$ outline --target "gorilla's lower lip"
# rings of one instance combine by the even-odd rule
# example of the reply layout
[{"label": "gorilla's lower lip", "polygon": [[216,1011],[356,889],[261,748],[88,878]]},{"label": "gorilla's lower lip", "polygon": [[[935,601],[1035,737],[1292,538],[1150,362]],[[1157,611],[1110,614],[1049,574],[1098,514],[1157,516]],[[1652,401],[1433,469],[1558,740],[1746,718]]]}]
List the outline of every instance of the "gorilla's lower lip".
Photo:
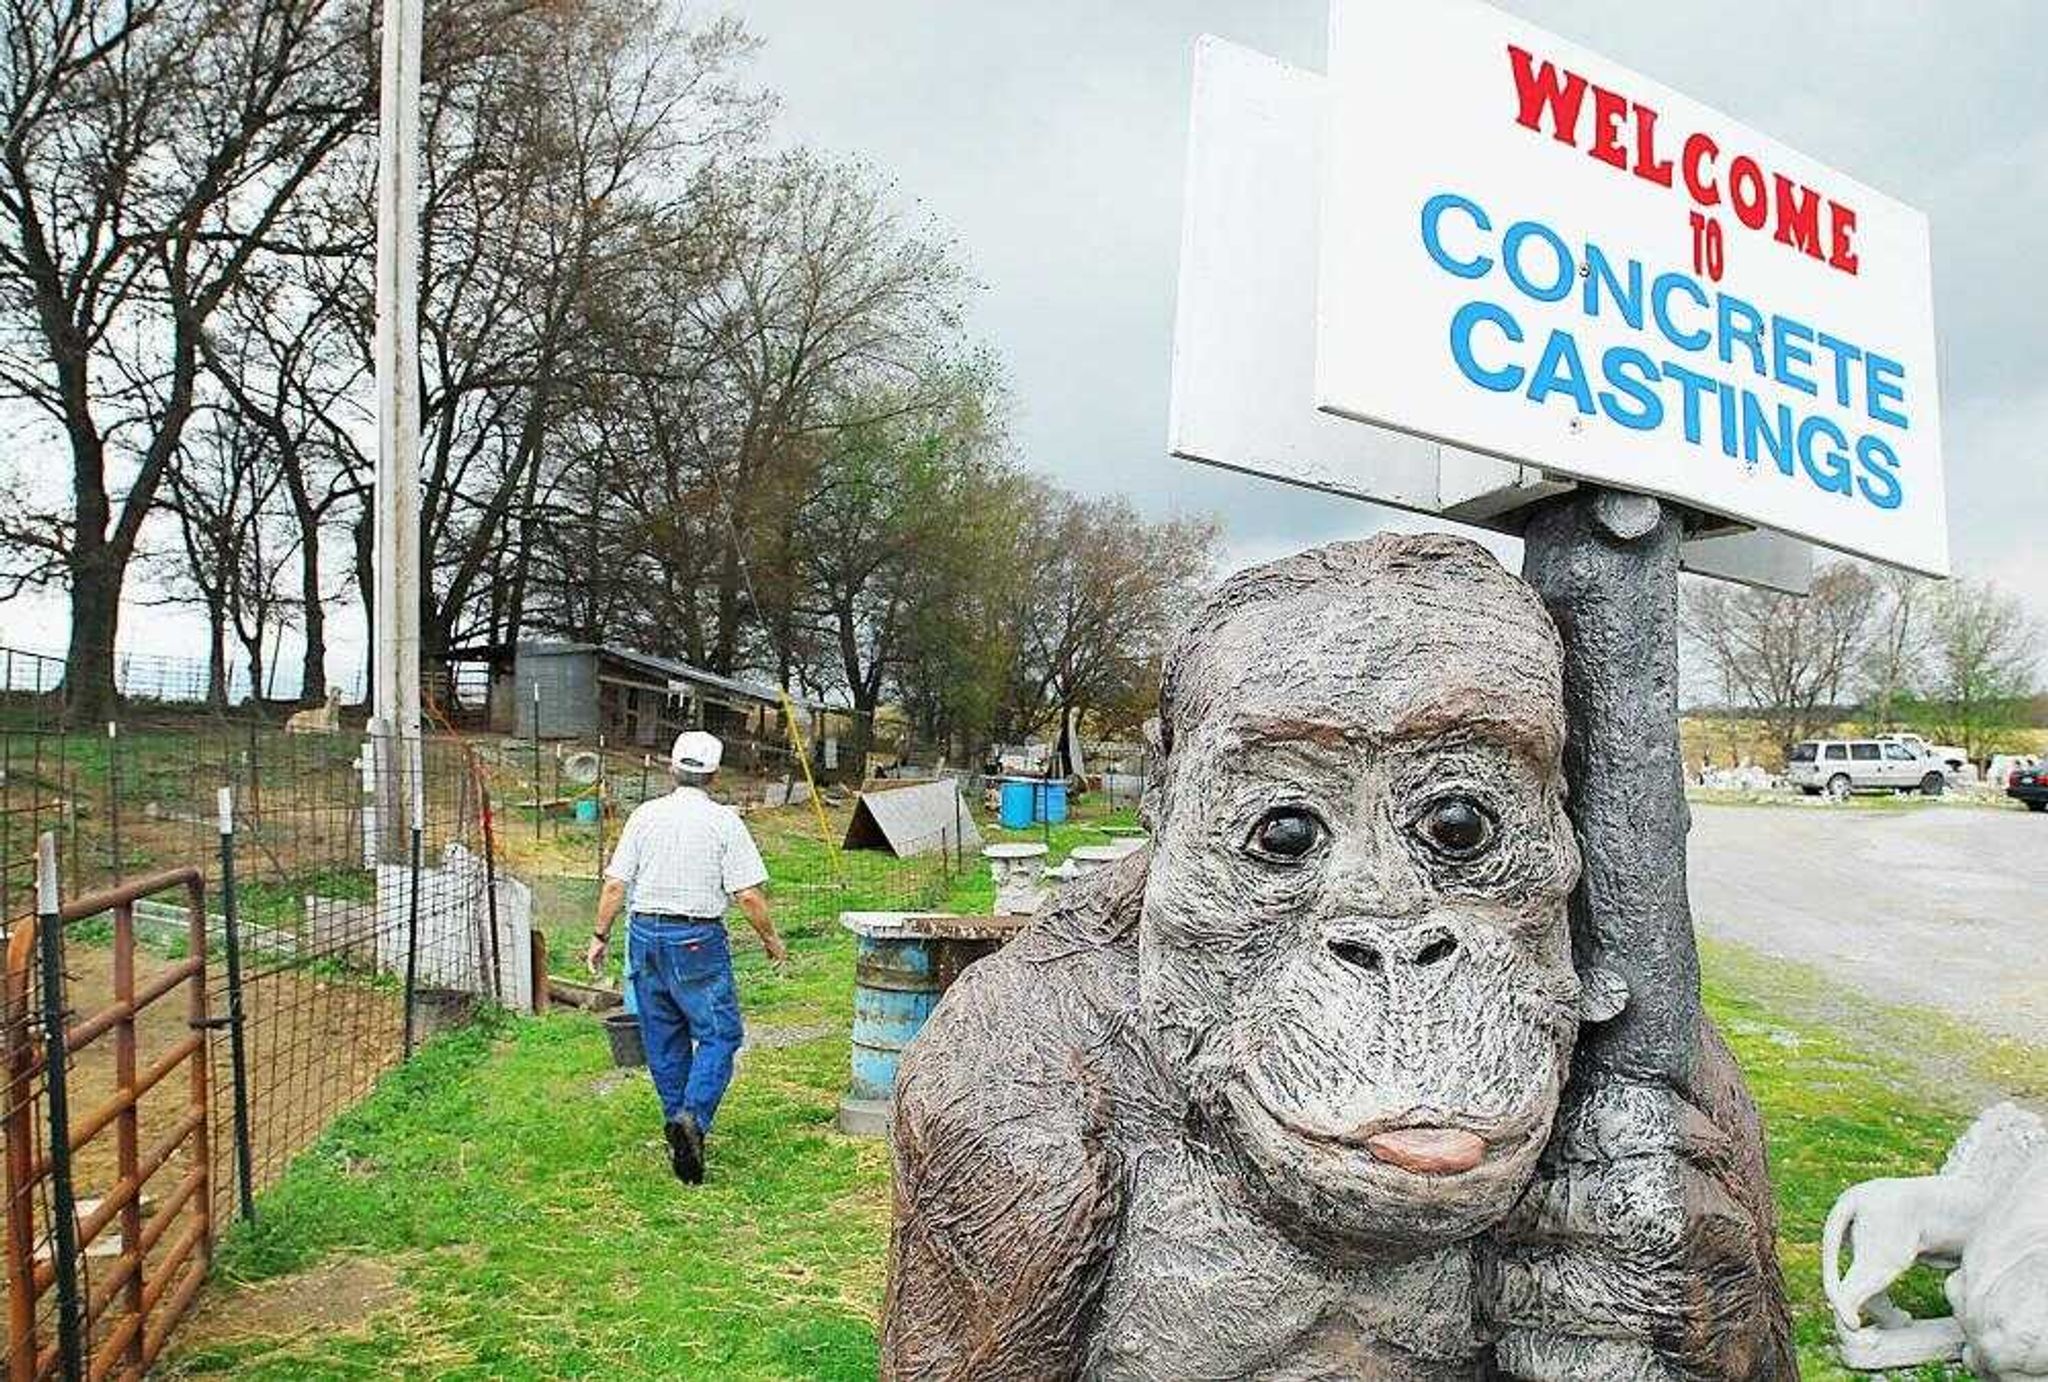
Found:
[{"label": "gorilla's lower lip", "polygon": [[1376,1159],[1417,1174],[1432,1175],[1457,1174],[1477,1167],[1487,1156],[1487,1142],[1477,1134],[1463,1129],[1446,1127],[1411,1127],[1381,1133],[1366,1139],[1364,1145]]},{"label": "gorilla's lower lip", "polygon": [[1518,1151],[1529,1139],[1527,1126],[1489,1126],[1483,1130],[1445,1125],[1377,1121],[1339,1134],[1305,1127],[1272,1108],[1254,1087],[1253,1102],[1277,1128],[1287,1134],[1319,1145],[1363,1152],[1376,1164],[1418,1176],[1449,1176],[1463,1174]]}]

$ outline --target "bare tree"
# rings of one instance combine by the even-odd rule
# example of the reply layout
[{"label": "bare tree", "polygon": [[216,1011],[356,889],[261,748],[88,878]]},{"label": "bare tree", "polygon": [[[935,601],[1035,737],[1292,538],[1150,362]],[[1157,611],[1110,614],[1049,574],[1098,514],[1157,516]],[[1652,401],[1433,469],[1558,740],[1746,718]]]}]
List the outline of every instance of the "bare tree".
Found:
[{"label": "bare tree", "polygon": [[1687,588],[1683,624],[1712,666],[1730,706],[1747,709],[1763,720],[1778,743],[1786,748],[1833,723],[1843,697],[1856,686],[1861,661],[1870,643],[1879,603],[1878,585],[1862,566],[1840,561],[1817,570],[1810,593],[1803,598],[1753,588],[1702,582]]},{"label": "bare tree", "polygon": [[946,598],[953,593],[927,590],[916,577],[925,562],[944,560],[944,551],[971,527],[966,511],[983,489],[983,479],[997,463],[1001,421],[994,414],[992,364],[978,360],[941,378],[918,381],[909,397],[855,399],[856,421],[830,436],[809,493],[793,515],[790,572],[797,582],[790,621],[816,628],[815,638],[836,660],[833,679],[855,711],[855,734],[848,751],[859,764],[872,743],[875,713],[908,652],[908,636],[919,598]]},{"label": "bare tree", "polygon": [[163,583],[174,599],[185,598],[201,607],[208,622],[208,704],[224,708],[230,695],[227,643],[230,632],[241,645],[249,672],[252,697],[267,693],[271,646],[297,603],[280,588],[284,568],[292,562],[298,539],[296,527],[276,499],[284,477],[264,432],[236,412],[209,408],[194,418],[168,476],[161,507],[174,519],[181,541],[176,557],[159,562],[168,572]]},{"label": "bare tree", "polygon": [[1870,717],[1879,728],[1892,729],[1907,703],[1912,699],[1923,674],[1929,634],[1928,602],[1932,583],[1923,577],[1898,568],[1883,567],[1876,574],[1883,605],[1867,658],[1867,700]]},{"label": "bare tree", "polygon": [[1014,624],[1018,648],[1010,715],[1016,731],[1051,727],[1056,734],[1074,717],[1096,712],[1127,722],[1134,708],[1149,702],[1156,687],[1158,660],[1171,627],[1212,573],[1218,536],[1217,524],[1207,518],[1180,518],[1148,523],[1124,499],[1088,500],[1048,491],[1027,531],[1024,555],[1030,574]]},{"label": "bare tree", "polygon": [[200,399],[201,336],[225,299],[265,247],[312,248],[317,232],[294,215],[300,193],[334,152],[362,128],[372,106],[368,9],[356,0],[199,0],[175,6],[136,0],[55,0],[9,6],[5,19],[5,140],[0,153],[0,386],[58,425],[70,452],[70,495],[63,510],[31,518],[8,536],[18,572],[69,587],[72,614],[66,680],[71,712],[95,720],[111,707],[119,604],[141,534]]},{"label": "bare tree", "polygon": [[1927,698],[1924,707],[1931,730],[1942,738],[1963,748],[1970,758],[1980,762],[2005,745],[2011,731],[2023,723],[2030,700],[2039,687],[2040,633],[2022,600],[1989,582],[1957,578],[1940,587],[1929,604]]},{"label": "bare tree", "polygon": [[[248,275],[223,310],[221,328],[202,333],[202,355],[210,378],[240,422],[259,433],[297,532],[290,546],[298,566],[296,607],[304,640],[298,688],[300,702],[311,704],[325,699],[327,568],[331,518],[349,500],[361,504],[370,484],[371,462],[357,440],[368,433],[367,363],[353,348],[350,318],[338,272],[303,274],[304,263],[284,261]],[[359,253],[338,262],[367,270]],[[191,509],[189,493],[180,497],[179,509]]]},{"label": "bare tree", "polygon": [[744,632],[760,613],[746,610],[742,560],[767,567],[778,557],[787,503],[801,496],[826,436],[858,420],[856,399],[881,399],[896,410],[914,406],[935,348],[957,331],[965,277],[948,248],[931,235],[906,229],[887,206],[874,180],[861,171],[797,153],[727,171],[705,195],[713,261],[683,300],[664,373],[668,415],[655,423],[664,450],[654,458],[664,487],[653,506],[705,519],[670,530],[710,563],[709,588],[700,604],[694,592],[680,614],[697,629],[686,636],[712,671],[731,672],[744,661]]}]

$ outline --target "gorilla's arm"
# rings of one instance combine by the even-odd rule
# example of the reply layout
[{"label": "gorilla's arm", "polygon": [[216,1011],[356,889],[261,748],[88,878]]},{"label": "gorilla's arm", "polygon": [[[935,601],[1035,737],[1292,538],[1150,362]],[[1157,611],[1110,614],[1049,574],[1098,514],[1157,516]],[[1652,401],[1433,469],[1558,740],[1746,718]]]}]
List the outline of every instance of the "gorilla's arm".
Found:
[{"label": "gorilla's arm", "polygon": [[1776,1230],[1759,1114],[1718,1031],[1701,1019],[1697,1068],[1683,1091],[1582,1068],[1576,1072],[1536,1181],[1494,1239],[1494,1257],[1487,1265],[1490,1311],[1502,1332],[1497,1354],[1500,1375],[1530,1382],[1649,1382],[1655,1378],[1726,1382],[1788,1382],[1798,1376],[1776,1255]]},{"label": "gorilla's arm", "polygon": [[907,1055],[898,1080],[894,1133],[895,1202],[880,1369],[884,1379],[1046,1379],[1078,1377],[1084,1366],[1087,1326],[1114,1244],[1124,1179],[1109,1120],[1102,1047],[1091,1050],[1086,1019],[1065,985],[1043,982],[1025,941],[972,967],[954,986]]}]

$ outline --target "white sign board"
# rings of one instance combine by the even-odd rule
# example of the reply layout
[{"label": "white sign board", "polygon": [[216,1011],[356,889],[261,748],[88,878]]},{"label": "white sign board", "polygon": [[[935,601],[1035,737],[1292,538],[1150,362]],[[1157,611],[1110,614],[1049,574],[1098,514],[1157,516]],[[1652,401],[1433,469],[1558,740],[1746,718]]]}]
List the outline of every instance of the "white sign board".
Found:
[{"label": "white sign board", "polygon": [[1240,46],[1204,35],[1196,44],[1169,416],[1169,450],[1182,458],[1282,479],[1290,483],[1421,512],[1438,509],[1437,447],[1433,442],[1318,412],[1314,395],[1314,317],[1323,93],[1321,78]]},{"label": "white sign board", "polygon": [[1930,575],[1949,572],[1927,225],[1924,215],[1650,79],[1474,0],[1403,4],[1333,0],[1317,331],[1316,398],[1324,410],[1563,474],[1654,495]]},{"label": "white sign board", "polygon": [[[1173,363],[1168,449],[1184,459],[1253,473],[1296,485],[1511,532],[1519,529],[1517,509],[1570,488],[1569,480],[1318,411],[1314,399],[1314,329],[1325,79],[1236,44],[1205,35],[1196,48]],[[1694,538],[1680,548],[1685,569],[1801,595],[1808,589],[1812,555],[1805,543],[1759,531]]]}]

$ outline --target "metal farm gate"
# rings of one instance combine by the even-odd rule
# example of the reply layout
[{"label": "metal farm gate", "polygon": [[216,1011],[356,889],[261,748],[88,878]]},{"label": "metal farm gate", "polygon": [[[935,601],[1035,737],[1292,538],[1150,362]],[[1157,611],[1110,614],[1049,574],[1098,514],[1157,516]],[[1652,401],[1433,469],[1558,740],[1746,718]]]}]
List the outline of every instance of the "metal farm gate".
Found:
[{"label": "metal farm gate", "polygon": [[[16,925],[9,936],[0,1002],[0,1047],[5,1059],[5,1257],[8,1299],[7,1379],[144,1377],[205,1278],[213,1253],[213,1193],[209,1130],[206,920],[203,877],[196,867],[158,872],[57,907],[55,841],[46,835],[39,854],[40,899],[35,920]],[[187,924],[185,954],[139,971],[135,904],[165,893],[179,894]],[[86,983],[91,1012],[72,1011],[65,943],[67,933],[89,934],[106,966]]]}]

